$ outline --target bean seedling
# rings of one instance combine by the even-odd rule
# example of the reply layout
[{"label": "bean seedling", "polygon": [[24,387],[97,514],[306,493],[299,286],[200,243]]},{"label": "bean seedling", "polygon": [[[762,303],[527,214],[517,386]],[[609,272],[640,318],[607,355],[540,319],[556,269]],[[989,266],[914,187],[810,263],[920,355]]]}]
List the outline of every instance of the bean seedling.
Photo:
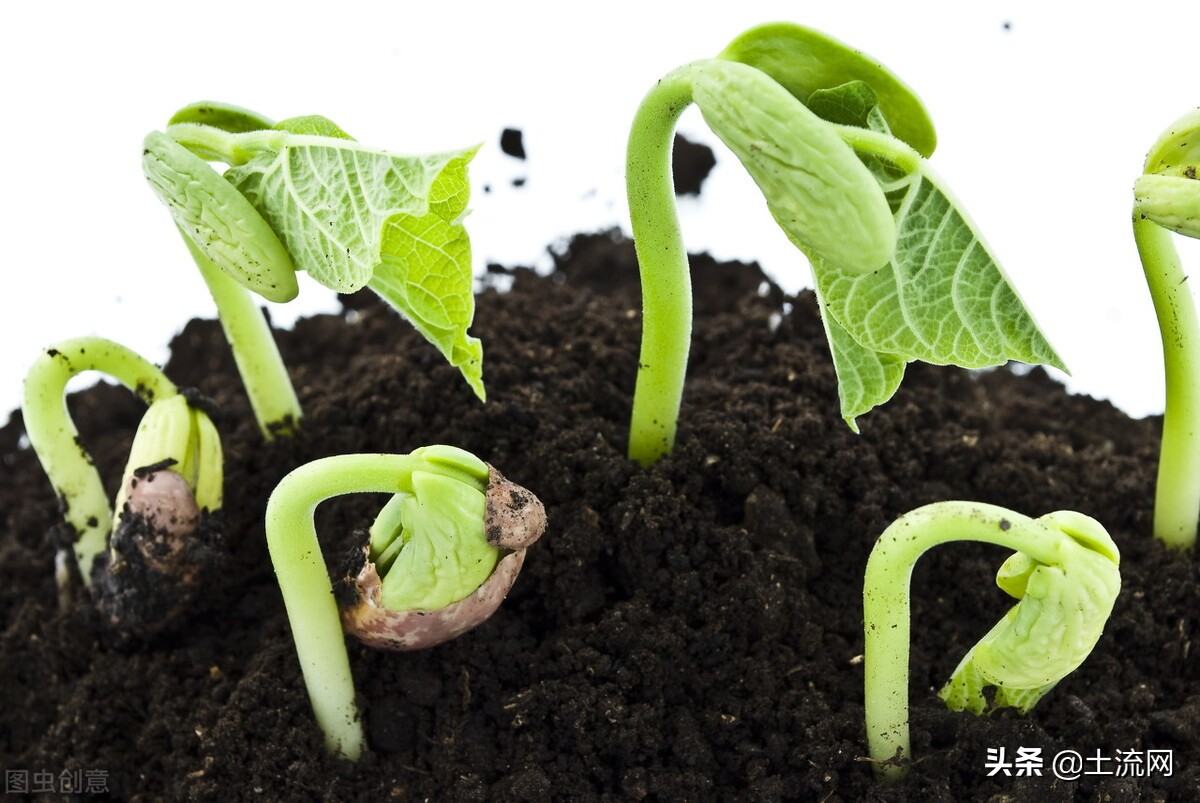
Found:
[{"label": "bean seedling", "polygon": [[[475,147],[424,156],[401,156],[362,146],[328,119],[309,115],[275,123],[255,113],[226,104],[199,102],[176,112],[164,131],[148,134],[143,146],[143,169],[154,191],[168,207],[214,299],[263,435],[292,431],[301,417],[301,408],[268,326],[247,290],[275,302],[287,302],[299,293],[295,271],[305,271],[324,286],[346,294],[368,286],[400,313],[460,371],[478,398],[484,399],[481,343],[466,333],[474,314],[469,236],[461,222],[470,195],[467,168]],[[221,175],[208,162],[222,162],[230,167]]]},{"label": "bean seedling", "polygon": [[[266,510],[266,535],[316,720],[324,733],[328,749],[356,761],[361,755],[364,740],[342,627],[371,647],[407,651],[433,646],[460,635],[489,618],[503,600],[523,564],[526,547],[538,539],[545,528],[545,511],[537,498],[470,453],[452,446],[427,446],[404,455],[358,454],[329,457],[304,465],[285,476],[271,496]],[[314,523],[314,509],[328,497],[361,492],[394,493],[371,526],[367,543],[350,551],[335,595],[322,558]]]},{"label": "bean seedling", "polygon": [[[101,338],[86,337],[65,341],[45,350],[32,366],[26,378],[22,412],[29,440],[58,496],[82,580],[111,624],[121,632],[151,634],[166,629],[181,615],[218,559],[219,528],[208,527],[209,538],[197,537],[203,523],[221,508],[223,473],[220,439],[207,414],[191,403],[159,369],[122,345]],[[149,405],[135,436],[115,505],[110,505],[100,474],[82,445],[65,403],[65,388],[71,377],[86,371],[100,371],[119,381]],[[69,574],[59,571],[60,595],[66,596]]]},{"label": "bean seedling", "polygon": [[870,58],[816,31],[780,22],[756,27],[739,36],[717,58],[697,61],[670,72],[648,93],[635,116],[628,144],[626,182],[643,292],[643,335],[630,429],[629,457],[647,466],[671,451],[675,439],[690,340],[692,308],[688,265],[675,210],[669,160],[676,121],[690,102],[698,106],[707,124],[738,158],[761,190],[776,222],[812,264],[817,296],[838,377],[841,415],[856,432],[855,418],[892,397],[912,360],[977,368],[1017,360],[1063,367],[962,208],[926,163],[937,142],[933,126],[920,100],[900,80]]},{"label": "bean seedling", "polygon": [[[1059,511],[1033,519],[993,505],[963,502],[941,502],[923,506],[899,518],[884,531],[868,559],[864,585],[865,667],[865,716],[870,755],[880,776],[893,780],[904,776],[911,755],[908,720],[908,691],[911,575],[916,562],[927,549],[950,541],[973,540],[1012,548],[1017,552],[1003,563],[997,575],[997,585],[1019,601],[967,654],[939,694],[951,709],[981,714],[1000,707],[1014,707],[1024,714],[1090,654],[1101,635],[1120,589],[1119,550],[1103,527],[1092,518],[1070,511]],[[996,692],[990,703],[983,691],[992,686]]]},{"label": "bean seedling", "polygon": [[1143,174],[1134,184],[1133,232],[1160,328],[1165,368],[1166,396],[1155,503],[1154,536],[1172,548],[1189,549],[1195,546],[1200,508],[1200,324],[1177,250],[1171,240],[1171,231],[1200,239],[1200,108],[1181,118],[1164,131],[1147,156]]}]

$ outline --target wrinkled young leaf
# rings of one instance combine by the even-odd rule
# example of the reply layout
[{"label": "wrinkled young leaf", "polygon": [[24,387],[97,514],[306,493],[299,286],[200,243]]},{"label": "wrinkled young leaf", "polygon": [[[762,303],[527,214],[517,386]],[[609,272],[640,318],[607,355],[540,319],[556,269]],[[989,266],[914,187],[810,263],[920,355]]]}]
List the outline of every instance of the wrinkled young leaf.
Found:
[{"label": "wrinkled young leaf", "polygon": [[849,125],[890,134],[890,128],[878,104],[878,97],[867,83],[855,80],[830,89],[818,90],[812,93],[806,105],[815,114],[826,121],[841,125]]},{"label": "wrinkled young leaf", "polygon": [[[864,274],[850,272],[818,254],[808,252],[837,372],[842,415],[856,432],[855,418],[890,399],[903,376],[903,365],[914,360],[973,368],[992,366],[1015,360],[1064,368],[1062,361],[1047,342],[965,213],[920,156],[893,139],[889,140],[917,167],[908,174],[877,154],[858,154],[885,193],[897,228],[897,246],[893,258],[883,269]],[[857,81],[813,94],[813,103],[829,121],[888,134],[888,122],[882,118],[871,89]]]},{"label": "wrinkled young leaf", "polygon": [[928,113],[918,96],[892,72],[869,56],[825,34],[796,24],[775,22],[757,26],[739,35],[719,54],[719,58],[742,63],[760,70],[782,86],[799,100],[813,108],[813,94],[851,82],[860,82],[868,85],[877,97],[881,114],[886,116],[896,136],[926,157],[932,154],[936,146],[936,133]]},{"label": "wrinkled young leaf", "polygon": [[[891,396],[890,382],[872,366],[885,355],[908,362],[915,360],[973,368],[1000,365],[1010,360],[1064,367],[967,218],[922,161],[921,169],[906,177],[887,193],[894,204],[898,236],[896,255],[886,268],[867,274],[853,275],[815,255],[811,256],[816,283],[829,315],[862,349],[840,348],[839,382],[848,377],[863,388],[842,395],[842,414],[849,421]],[[868,384],[863,379],[881,376]]]},{"label": "wrinkled young leaf", "polygon": [[856,434],[859,430],[855,417],[888,401],[897,390],[903,378],[907,361],[902,357],[865,348],[856,342],[829,314],[823,301],[818,299],[822,322],[825,328],[838,381],[839,398],[842,414],[848,425]]},{"label": "wrinkled young leaf", "polygon": [[340,292],[353,292],[365,286],[378,262],[384,222],[395,214],[422,216],[429,212],[429,194],[434,181],[451,162],[461,163],[463,151],[410,158],[369,150],[351,141],[302,135],[290,137],[279,151],[265,153],[244,165],[227,170],[224,177],[251,201],[288,247],[298,269],[305,270],[319,282]]},{"label": "wrinkled young leaf", "polygon": [[[1041,517],[1038,522],[1072,537],[1054,541],[1058,555],[1054,564],[1044,564],[1019,551],[1006,560],[996,575],[999,587],[1019,601],[964,657],[939,695],[951,709],[983,714],[995,708],[1012,707],[1024,714],[1090,654],[1102,634],[1121,586],[1119,550],[1104,528],[1093,519],[1070,511],[1060,511]],[[996,690],[990,700],[983,690],[989,686]]]},{"label": "wrinkled young leaf", "polygon": [[181,232],[204,256],[241,285],[272,301],[287,302],[297,295],[298,287],[292,258],[276,233],[249,201],[209,166],[207,162],[161,132],[153,132],[144,139],[142,163],[144,174],[156,194],[167,207]]},{"label": "wrinkled young leaf", "polygon": [[488,542],[485,531],[486,490],[489,474],[488,466],[473,455],[450,447],[432,446],[414,452],[413,457],[423,452],[429,462],[401,480],[402,492],[394,497],[399,529],[387,536],[402,543],[391,564],[383,574],[382,601],[390,611],[435,610],[462,599],[477,589],[491,574],[500,556],[499,550]]},{"label": "wrinkled young leaf", "polygon": [[1162,133],[1148,153],[1144,166],[1144,172],[1148,174],[1183,176],[1193,179],[1197,179],[1197,170],[1200,166],[1200,108],[1196,108],[1172,123],[1170,127]]},{"label": "wrinkled young leaf", "polygon": [[354,139],[339,126],[328,118],[318,115],[305,115],[286,119],[274,124],[274,129],[298,135],[320,136],[353,141]]},{"label": "wrinkled young leaf", "polygon": [[797,246],[837,261],[846,271],[870,271],[883,265],[894,251],[896,233],[887,202],[870,172],[832,128],[766,74],[742,64],[717,59],[700,63],[694,72],[692,94],[708,125],[737,156],[762,191],[774,219]]},{"label": "wrinkled young leaf", "polygon": [[[367,149],[349,140],[320,136],[292,135],[278,152],[266,154],[226,172],[225,177],[244,194],[280,236],[296,264],[321,283],[340,292],[352,292],[369,285],[397,309],[457,367],[479,397],[483,398],[481,345],[466,334],[474,315],[469,239],[459,220],[470,197],[467,167],[475,148],[412,158]],[[336,133],[318,118],[297,118],[286,123],[299,129]]]},{"label": "wrinkled young leaf", "polygon": [[[906,364],[914,360],[976,368],[1017,360],[1063,367],[963,211],[924,162],[937,143],[931,120],[917,96],[884,67],[837,41],[802,26],[781,23],[760,26],[743,33],[722,52],[715,64],[727,60],[754,68],[748,73],[703,65],[693,94],[708,123],[738,156],[764,192],[778,222],[811,261],[822,314],[838,377],[842,416],[856,432],[855,418],[889,399],[897,389]],[[821,136],[835,132],[858,150],[857,156],[885,197],[894,224],[895,246],[886,265],[864,272],[863,258],[851,261],[837,252],[854,253],[846,244],[887,231],[859,206],[872,210],[871,194],[855,184],[855,192],[831,193],[824,178],[834,161],[823,156],[839,152],[825,145]],[[776,207],[790,211],[792,220],[822,222],[840,246],[791,229]],[[837,224],[829,225],[814,207],[841,197]],[[777,99],[780,88],[798,102],[803,114]],[[728,117],[736,121],[731,138],[719,127]],[[852,136],[852,127],[873,133],[871,137]],[[861,152],[875,141],[879,152]],[[804,192],[786,185],[794,181]]]}]

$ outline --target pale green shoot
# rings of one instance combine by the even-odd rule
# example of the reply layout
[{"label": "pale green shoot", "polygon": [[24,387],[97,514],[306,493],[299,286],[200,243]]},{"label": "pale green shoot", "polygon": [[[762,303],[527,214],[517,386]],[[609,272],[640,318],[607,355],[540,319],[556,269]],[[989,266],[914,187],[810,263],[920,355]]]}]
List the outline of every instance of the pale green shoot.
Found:
[{"label": "pale green shoot", "polygon": [[25,380],[22,413],[29,440],[59,499],[65,520],[75,535],[74,552],[84,584],[90,588],[92,583],[92,567],[95,557],[106,548],[113,523],[113,511],[99,473],[79,440],[79,435],[67,409],[64,390],[72,376],[88,371],[100,371],[121,383],[148,404],[177,395],[176,386],[155,366],[119,344],[98,337],[84,337],[61,342],[45,350],[30,369]]},{"label": "pale green shoot", "polygon": [[838,375],[842,415],[853,429],[857,417],[892,397],[908,362],[916,360],[975,368],[1001,364],[1011,359],[1062,366],[965,213],[925,162],[937,139],[920,99],[891,73],[862,54],[822,34],[791,24],[770,24],[746,31],[715,59],[695,62],[668,74],[645,98],[632,125],[627,158],[627,189],[643,287],[643,337],[631,422],[629,457],[647,466],[673,449],[691,332],[691,291],[687,260],[676,217],[670,171],[670,147],[676,120],[695,101],[711,129],[734,152],[761,189],[773,218],[813,265],[818,300]]},{"label": "pale green shoot", "polygon": [[[996,582],[1019,602],[967,653],[940,694],[950,708],[982,714],[1005,705],[1026,712],[1050,689],[1085,660],[1099,640],[1120,588],[1119,551],[1103,527],[1092,518],[1064,510],[1033,519],[993,505],[963,502],[942,502],[923,506],[897,519],[881,536],[868,559],[864,587],[864,622],[865,714],[870,756],[881,776],[892,781],[905,775],[911,755],[908,720],[908,692],[911,576],[916,560],[930,548],[950,541],[972,540],[995,544],[1017,550],[1000,568]],[[997,689],[991,703],[983,692],[988,686]]]},{"label": "pale green shoot", "polygon": [[146,467],[161,465],[180,475],[193,494],[197,508],[202,511],[215,512],[221,508],[223,496],[223,455],[219,435],[206,412],[191,404],[183,394],[157,400],[151,404],[140,423],[132,445],[114,507],[119,517],[131,483]]},{"label": "pale green shoot", "polygon": [[[287,475],[272,494],[266,510],[266,535],[311,703],[329,749],[357,761],[365,743],[341,624],[370,646],[389,649],[420,649],[454,637],[487,619],[505,596],[524,558],[524,547],[540,536],[546,520],[540,502],[469,453],[450,446],[428,446],[406,455],[362,454],[329,457],[304,465]],[[313,519],[316,506],[337,495],[365,492],[394,493],[370,529],[370,543],[352,554],[336,600],[322,557]],[[505,525],[496,515],[505,506],[515,518]]]},{"label": "pale green shoot", "polygon": [[1160,327],[1165,369],[1166,398],[1155,504],[1154,535],[1170,547],[1189,550],[1195,546],[1200,508],[1200,323],[1180,259],[1171,239],[1171,231],[1200,239],[1200,108],[1182,117],[1164,131],[1146,158],[1144,173],[1134,184],[1134,235]]},{"label": "pale green shoot", "polygon": [[[460,371],[478,397],[484,399],[481,344],[467,333],[474,314],[469,239],[462,222],[469,196],[467,166],[476,148],[423,156],[401,156],[361,146],[325,117],[302,117],[273,123],[252,112],[223,104],[196,104],[177,113],[164,132],[151,133],[145,140],[143,166],[151,185],[170,210],[212,291],[263,433],[292,429],[301,411],[265,321],[241,288],[247,288],[272,301],[288,301],[298,293],[295,271],[306,271],[320,283],[345,294],[369,286],[402,314]],[[211,169],[210,160],[230,165],[223,175]]]}]

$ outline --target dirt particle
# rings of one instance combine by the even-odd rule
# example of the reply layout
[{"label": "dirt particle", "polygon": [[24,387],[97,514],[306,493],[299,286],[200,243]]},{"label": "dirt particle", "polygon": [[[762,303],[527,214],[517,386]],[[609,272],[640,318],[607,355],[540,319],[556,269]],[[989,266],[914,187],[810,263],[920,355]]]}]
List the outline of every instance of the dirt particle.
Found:
[{"label": "dirt particle", "polygon": [[521,130],[513,128],[507,128],[502,131],[500,139],[500,145],[502,152],[512,157],[523,160],[526,159],[526,153],[523,142],[523,135]]}]

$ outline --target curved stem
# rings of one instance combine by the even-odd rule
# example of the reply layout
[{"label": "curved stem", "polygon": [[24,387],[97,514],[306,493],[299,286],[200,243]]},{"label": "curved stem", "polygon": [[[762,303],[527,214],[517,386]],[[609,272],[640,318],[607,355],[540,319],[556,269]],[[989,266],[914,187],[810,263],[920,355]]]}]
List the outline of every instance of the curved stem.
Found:
[{"label": "curved stem", "polygon": [[271,130],[261,130],[239,133],[232,133],[213,126],[194,123],[177,123],[166,127],[165,133],[176,142],[207,161],[222,161],[231,166],[242,165],[266,151],[278,151],[287,137],[286,132]]},{"label": "curved stem", "polygon": [[124,346],[99,337],[82,337],[61,342],[46,350],[32,365],[25,379],[22,413],[30,443],[61,501],[65,520],[77,533],[74,551],[84,584],[90,588],[92,563],[96,555],[105,549],[111,529],[113,513],[100,476],[90,457],[80,444],[78,432],[67,409],[65,394],[66,383],[74,376],[89,370],[101,371],[119,382],[147,403],[177,394],[177,388],[158,368]]},{"label": "curved stem", "polygon": [[325,735],[328,749],[356,761],[361,755],[364,739],[362,726],[354,700],[355,692],[338,607],[332,595],[332,586],[321,555],[314,522],[314,511],[323,500],[343,494],[369,492],[397,493],[405,475],[421,462],[409,455],[357,454],[328,457],[302,466],[286,476],[271,495],[266,510],[266,538],[288,615],[302,671],[317,722]]},{"label": "curved stem", "polygon": [[261,432],[268,441],[278,434],[289,435],[294,433],[303,413],[268,323],[249,292],[207,258],[187,236],[184,240],[215,302],[222,327],[232,352]]},{"label": "curved stem", "polygon": [[1058,537],[1046,526],[1030,518],[994,505],[963,502],[944,502],[923,506],[901,517],[884,531],[869,557],[864,580],[864,624],[865,713],[869,753],[882,777],[896,780],[905,774],[907,767],[897,759],[908,760],[911,756],[908,717],[908,690],[910,629],[910,580],[915,563],[924,552],[937,545],[953,541],[972,540],[1000,545],[1026,554],[1042,563],[1055,563],[1056,554],[1052,546]]},{"label": "curved stem", "polygon": [[828,124],[833,127],[844,142],[857,152],[870,154],[883,158],[906,173],[913,173],[921,168],[921,156],[916,150],[894,137],[872,130],[854,126],[835,124]]},{"label": "curved stem", "polygon": [[676,213],[671,164],[673,137],[678,118],[691,101],[690,65],[669,73],[646,95],[635,117],[628,144],[626,182],[632,230],[637,253],[643,297],[643,331],[630,428],[629,457],[646,467],[670,452],[673,448],[690,344],[692,320],[692,294],[689,267]]},{"label": "curved stem", "polygon": [[1156,493],[1154,524],[1154,535],[1170,547],[1191,548],[1195,544],[1200,513],[1200,353],[1200,325],[1178,254],[1172,241],[1170,232],[1134,211],[1134,236],[1160,327],[1166,382],[1166,400]]}]

